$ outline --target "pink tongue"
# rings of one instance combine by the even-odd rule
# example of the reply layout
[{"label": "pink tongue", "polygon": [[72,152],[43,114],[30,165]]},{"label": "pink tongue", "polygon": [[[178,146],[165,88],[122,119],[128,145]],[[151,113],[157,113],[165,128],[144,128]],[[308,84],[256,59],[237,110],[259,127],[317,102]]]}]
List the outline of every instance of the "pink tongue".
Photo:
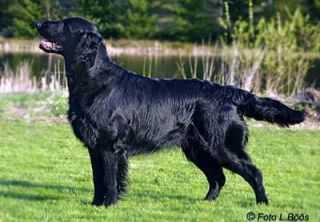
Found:
[{"label": "pink tongue", "polygon": [[45,47],[47,48],[51,48],[53,45],[54,44],[46,40],[41,40],[41,44]]}]

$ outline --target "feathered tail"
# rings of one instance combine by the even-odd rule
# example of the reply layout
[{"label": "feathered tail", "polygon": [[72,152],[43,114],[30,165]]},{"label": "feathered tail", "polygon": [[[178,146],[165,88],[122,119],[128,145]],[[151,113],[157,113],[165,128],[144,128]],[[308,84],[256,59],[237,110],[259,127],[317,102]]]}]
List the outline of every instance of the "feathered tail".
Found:
[{"label": "feathered tail", "polygon": [[290,108],[278,101],[270,98],[258,97],[246,91],[234,88],[232,98],[233,102],[237,105],[239,110],[246,116],[258,120],[266,121],[271,123],[275,123],[281,126],[286,126],[297,124],[303,122],[305,118],[305,113],[303,112],[294,110]]}]

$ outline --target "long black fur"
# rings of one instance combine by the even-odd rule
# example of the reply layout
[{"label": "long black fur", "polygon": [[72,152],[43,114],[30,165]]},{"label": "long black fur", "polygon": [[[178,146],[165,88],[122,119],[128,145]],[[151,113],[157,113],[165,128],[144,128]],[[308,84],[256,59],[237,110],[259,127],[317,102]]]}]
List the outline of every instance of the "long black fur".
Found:
[{"label": "long black fur", "polygon": [[229,169],[243,177],[251,186],[255,193],[257,203],[269,203],[264,189],[261,172],[254,166],[244,149],[247,142],[248,132],[243,116],[278,124],[284,127],[304,121],[304,113],[293,110],[275,100],[268,98],[260,98],[246,91],[230,86],[223,86],[206,81],[192,80],[170,80],[146,78],[131,72],[113,63],[107,54],[106,48],[94,25],[81,18],[69,18],[61,21],[53,21],[37,22],[36,26],[40,34],[49,41],[55,43],[53,47],[41,45],[42,50],[51,53],[57,53],[64,56],[68,82],[69,94],[69,105],[68,118],[75,134],[88,148],[92,165],[94,188],[93,205],[109,205],[115,203],[126,188],[128,156],[139,153],[153,152],[165,146],[180,145],[188,160],[192,161],[206,176],[209,184],[209,190],[206,196],[206,200],[213,200],[217,198],[225,182],[223,168]]}]

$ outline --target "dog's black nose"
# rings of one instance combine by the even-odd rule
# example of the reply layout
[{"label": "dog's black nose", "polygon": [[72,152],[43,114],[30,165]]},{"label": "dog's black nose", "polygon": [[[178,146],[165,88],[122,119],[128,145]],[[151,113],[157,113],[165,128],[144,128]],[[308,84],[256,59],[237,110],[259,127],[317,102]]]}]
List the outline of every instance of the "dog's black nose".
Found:
[{"label": "dog's black nose", "polygon": [[33,24],[34,27],[38,29],[40,29],[43,23],[44,22],[38,21],[34,21]]}]

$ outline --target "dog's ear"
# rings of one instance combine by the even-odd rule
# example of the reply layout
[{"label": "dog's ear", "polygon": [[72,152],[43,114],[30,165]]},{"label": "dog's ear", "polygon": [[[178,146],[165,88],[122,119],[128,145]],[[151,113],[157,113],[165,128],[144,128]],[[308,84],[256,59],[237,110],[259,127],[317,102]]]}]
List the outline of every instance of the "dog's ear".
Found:
[{"label": "dog's ear", "polygon": [[83,46],[85,48],[94,48],[98,46],[99,44],[103,39],[101,35],[97,32],[92,32],[82,31],[80,32],[81,36],[80,40],[79,45]]},{"label": "dog's ear", "polygon": [[86,57],[86,58],[90,57],[94,54],[95,54],[100,44],[103,40],[100,34],[95,32],[80,32],[81,36],[77,45],[76,50],[79,55],[83,55],[80,57]]},{"label": "dog's ear", "polygon": [[81,35],[79,42],[77,45],[77,49],[76,50],[79,55],[79,59],[86,64],[87,69],[89,69],[94,65],[96,65],[100,63],[102,59],[108,58],[107,55],[106,49],[103,43],[103,39],[99,33],[95,32],[82,32]]}]

